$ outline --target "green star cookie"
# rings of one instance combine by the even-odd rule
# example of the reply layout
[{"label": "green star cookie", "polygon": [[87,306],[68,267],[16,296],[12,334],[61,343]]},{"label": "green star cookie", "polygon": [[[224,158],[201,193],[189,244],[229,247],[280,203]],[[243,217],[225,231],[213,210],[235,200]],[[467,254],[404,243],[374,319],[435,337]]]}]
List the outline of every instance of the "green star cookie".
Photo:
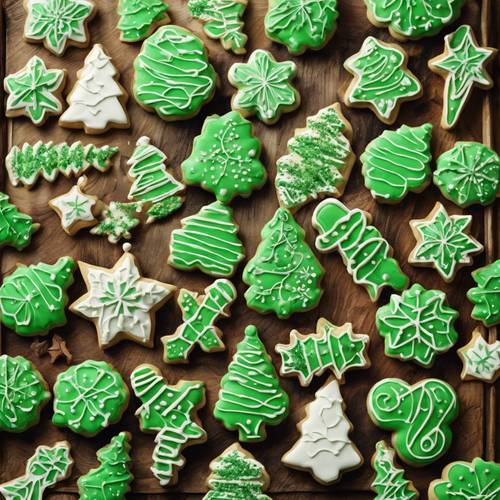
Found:
[{"label": "green star cookie", "polygon": [[472,277],[478,286],[470,289],[467,293],[467,298],[475,305],[471,315],[473,319],[481,321],[485,326],[490,327],[500,323],[500,258],[496,261],[484,267],[478,269],[472,272]]}]

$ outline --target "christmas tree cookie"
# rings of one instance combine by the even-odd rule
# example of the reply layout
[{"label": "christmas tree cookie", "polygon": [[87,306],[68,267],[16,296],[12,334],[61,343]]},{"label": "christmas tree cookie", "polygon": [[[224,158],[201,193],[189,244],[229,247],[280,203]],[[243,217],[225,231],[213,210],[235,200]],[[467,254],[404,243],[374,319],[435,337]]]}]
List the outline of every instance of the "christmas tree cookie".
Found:
[{"label": "christmas tree cookie", "polygon": [[336,22],[339,14],[337,8],[337,0],[270,0],[269,7],[264,23],[267,37],[276,42],[284,44],[292,55],[300,55],[308,49],[318,50],[324,47],[332,37],[336,29]]},{"label": "christmas tree cookie", "polygon": [[131,382],[135,395],[142,403],[136,412],[142,432],[156,433],[155,441],[156,445],[153,454],[153,463],[151,470],[162,486],[170,486],[176,484],[178,479],[178,471],[184,466],[185,462],[182,452],[185,447],[206,442],[207,436],[197,417],[197,411],[205,405],[205,387],[202,381],[187,381],[181,380],[175,385],[168,385],[158,369],[152,365],[144,364],[135,368],[131,375]]},{"label": "christmas tree cookie", "polygon": [[387,378],[381,380],[373,386],[368,395],[367,402],[368,413],[374,424],[385,430],[393,430],[392,444],[400,458],[411,466],[423,466],[433,463],[446,453],[452,441],[452,432],[449,425],[458,417],[459,406],[457,395],[452,387],[444,381],[436,379],[424,379],[413,385],[396,378]]},{"label": "christmas tree cookie", "polygon": [[134,216],[141,211],[142,207],[141,203],[124,203],[112,201],[110,205],[101,212],[99,224],[90,230],[91,234],[106,236],[109,242],[116,245],[122,239],[131,239],[132,235],[131,230],[140,224],[140,220]]},{"label": "christmas tree cookie", "polygon": [[256,460],[252,454],[242,448],[239,443],[235,443],[222,452],[220,456],[213,460],[210,464],[211,473],[207,480],[207,484],[210,491],[203,497],[203,500],[239,499],[252,500],[271,500],[271,498],[263,493],[268,489],[270,481],[269,477],[263,465]]},{"label": "christmas tree cookie", "polygon": [[127,174],[133,182],[128,195],[129,200],[133,200],[148,205],[148,223],[166,217],[172,213],[172,199],[177,198],[180,202],[178,209],[182,204],[184,200],[177,195],[185,190],[185,186],[174,178],[168,171],[165,165],[167,158],[163,152],[151,144],[149,137],[142,137],[137,141],[136,148],[127,163],[130,167]]},{"label": "christmas tree cookie", "polygon": [[9,197],[7,194],[0,192],[0,248],[4,246],[10,246],[20,251],[30,244],[32,236],[41,225],[33,222],[30,216],[19,211],[15,205],[9,203]]},{"label": "christmas tree cookie", "polygon": [[365,39],[359,52],[347,59],[344,64],[345,69],[351,73],[354,77],[345,94],[344,101],[347,106],[358,108],[369,108],[374,112],[378,119],[389,125],[394,123],[399,113],[400,106],[404,102],[417,99],[423,94],[422,85],[412,72],[407,68],[408,56],[399,45],[386,43],[370,36]]},{"label": "christmas tree cookie", "polygon": [[97,451],[97,459],[101,465],[97,468],[93,469],[78,479],[78,485],[80,500],[125,500],[127,493],[131,490],[130,484],[133,480],[133,476],[131,472],[130,444],[131,436],[129,432],[120,432],[118,435],[112,438],[110,443]]},{"label": "christmas tree cookie", "polygon": [[88,22],[93,18],[97,10],[93,1],[89,0],[25,0],[23,3],[27,12],[24,33],[25,40],[32,43],[43,43],[46,49],[58,56],[62,56],[69,46],[84,48],[89,44]]},{"label": "christmas tree cookie", "polygon": [[325,485],[329,485],[339,481],[343,473],[360,467],[363,462],[363,458],[356,446],[348,436],[353,427],[344,412],[345,408],[337,380],[330,380],[315,393],[315,400],[306,406],[306,417],[296,425],[301,436],[289,451],[284,454],[281,460],[283,464],[294,469],[310,472],[316,481]]},{"label": "christmas tree cookie", "polygon": [[95,44],[85,59],[83,68],[79,70],[77,74],[78,80],[67,98],[69,106],[59,119],[59,125],[68,128],[83,129],[88,134],[101,134],[112,128],[124,129],[131,125],[125,108],[128,98],[128,94],[118,81],[120,74],[111,61],[111,57],[107,53],[101,44]]},{"label": "christmas tree cookie", "polygon": [[320,233],[316,240],[316,248],[321,252],[327,252],[338,251],[348,271],[353,277],[355,283],[365,287],[372,301],[376,301],[384,287],[389,286],[396,290],[404,290],[408,284],[408,278],[401,270],[396,260],[392,258],[393,250],[375,226],[370,225],[372,215],[357,208],[350,210],[338,200],[328,199],[320,203],[314,211],[312,221],[313,227]]},{"label": "christmas tree cookie", "polygon": [[236,300],[237,294],[236,289],[230,281],[225,279],[220,279],[215,281],[204,290],[204,295],[184,289],[179,290],[178,303],[182,311],[183,322],[172,335],[165,336],[161,338],[164,348],[164,361],[171,364],[188,362],[189,355],[197,343],[204,352],[215,352],[225,350],[225,345],[221,339],[222,331],[213,324],[220,318],[229,317],[231,304]]},{"label": "christmas tree cookie", "polygon": [[243,32],[244,23],[242,19],[247,6],[248,0],[188,0],[188,9],[193,17],[200,20],[204,25],[204,31],[207,36],[213,39],[219,39],[225,50],[231,51],[236,54],[242,54],[246,53],[245,45],[248,38]]},{"label": "christmas tree cookie", "polygon": [[0,306],[1,322],[8,328],[23,336],[45,335],[53,328],[63,326],[66,322],[65,308],[68,300],[66,290],[73,282],[73,273],[76,265],[73,259],[69,257],[62,257],[54,264],[40,263],[36,265],[25,266],[20,264],[13,273],[5,277],[0,288]]},{"label": "christmas tree cookie", "polygon": [[61,99],[66,82],[67,70],[53,69],[47,69],[44,61],[37,56],[33,56],[28,62],[24,68],[13,74],[7,76],[4,80],[4,89],[8,96],[5,109],[5,117],[27,116],[36,126],[42,126],[50,116],[61,114],[63,107]]},{"label": "christmas tree cookie", "polygon": [[469,234],[472,219],[472,215],[449,215],[443,205],[438,201],[433,209],[425,219],[414,219],[409,222],[417,243],[408,258],[409,263],[416,266],[434,268],[446,282],[451,282],[460,268],[472,264],[471,257],[483,251],[483,246]]},{"label": "christmas tree cookie", "polygon": [[427,290],[417,283],[408,290],[403,291],[402,295],[391,295],[389,304],[379,308],[376,314],[376,325],[379,332],[385,341],[385,355],[406,361],[411,360],[426,368],[431,367],[435,360],[436,355],[446,352],[458,341],[458,334],[453,325],[459,316],[458,312],[447,305],[445,293],[439,290]]},{"label": "christmas tree cookie", "polygon": [[73,431],[86,437],[93,437],[107,427],[118,422],[128,405],[129,399],[129,390],[119,372],[106,362],[102,361],[87,360],[80,364],[71,367],[58,375],[53,389],[54,395],[52,423],[58,427],[66,427]]},{"label": "christmas tree cookie", "polygon": [[219,201],[227,204],[236,196],[249,197],[253,191],[263,186],[267,178],[267,173],[264,166],[260,161],[261,147],[260,141],[254,136],[251,123],[234,110],[222,116],[214,115],[207,118],[204,123],[201,135],[195,138],[191,155],[182,164],[183,181],[189,185],[199,185],[208,191],[212,192]]},{"label": "christmas tree cookie", "polygon": [[500,323],[500,259],[484,267],[478,269],[472,272],[472,277],[478,286],[470,289],[467,293],[467,297],[474,305],[471,315],[473,319],[480,321],[487,327],[495,326]]},{"label": "christmas tree cookie", "polygon": [[41,411],[51,398],[48,384],[43,377],[29,360],[21,356],[11,357],[5,354],[0,356],[0,431],[20,433],[37,424],[39,420]]},{"label": "christmas tree cookie", "polygon": [[417,127],[411,127],[404,125],[395,131],[387,130],[368,144],[360,159],[363,165],[362,172],[365,182],[365,186],[370,190],[373,197],[379,202],[393,204],[401,202],[410,191],[420,193],[428,186],[431,180],[431,173],[430,164],[432,159],[431,146],[432,125],[428,123]]},{"label": "christmas tree cookie", "polygon": [[281,319],[285,319],[295,312],[304,312],[317,307],[322,294],[321,284],[324,274],[324,270],[305,240],[305,234],[302,228],[294,219],[292,215],[288,210],[279,208],[271,219],[264,227],[261,232],[262,240],[258,247],[254,256],[247,264],[243,272],[243,280],[249,287],[245,294],[248,307],[262,314],[273,312]]},{"label": "christmas tree cookie", "polygon": [[169,23],[170,19],[167,13],[168,7],[164,0],[119,0],[118,7],[118,14],[120,18],[118,25],[120,32],[120,41],[128,43],[133,43],[143,40],[151,35],[158,27]]},{"label": "christmas tree cookie", "polygon": [[302,335],[296,330],[290,331],[290,341],[289,345],[277,344],[275,350],[282,356],[282,365],[280,371],[280,376],[298,376],[301,386],[309,386],[314,376],[320,376],[327,370],[331,370],[341,384],[344,380],[344,372],[354,368],[367,368],[371,365],[367,355],[369,336],[352,332],[352,324],[347,323],[339,327],[334,325],[325,319],[321,318],[317,321],[316,334]]},{"label": "christmas tree cookie", "polygon": [[66,479],[70,476],[73,464],[73,460],[70,454],[70,444],[66,441],[60,441],[51,446],[42,445],[37,447],[34,454],[28,461],[26,465],[25,474],[17,478],[0,485],[0,492],[5,500],[42,500],[45,490]]},{"label": "christmas tree cookie", "polygon": [[245,63],[235,63],[229,68],[228,78],[230,83],[237,88],[237,92],[233,95],[231,103],[232,109],[239,112],[244,116],[256,115],[258,119],[269,125],[276,123],[282,114],[295,110],[300,104],[300,96],[297,90],[292,86],[291,82],[296,75],[297,67],[293,61],[277,62],[271,53],[265,50],[257,49],[250,56],[249,60]]},{"label": "christmas tree cookie", "polygon": [[228,277],[232,276],[240,262],[244,259],[245,253],[244,247],[238,237],[238,225],[234,222],[231,208],[218,201],[203,207],[198,213],[181,220],[182,228],[172,231],[170,245],[170,254],[168,263],[177,269],[184,270],[192,270],[197,269],[209,275],[217,277]]},{"label": "christmas tree cookie", "polygon": [[167,121],[185,120],[197,115],[203,106],[213,99],[216,89],[218,77],[213,66],[209,63],[206,49],[202,41],[195,35],[182,27],[171,25],[161,27],[143,43],[142,50],[134,62],[135,76],[133,90],[136,101],[148,111],[155,112],[163,119]]},{"label": "christmas tree cookie", "polygon": [[404,470],[399,468],[395,464],[395,451],[383,441],[376,442],[376,450],[372,458],[371,463],[372,467],[376,474],[376,476],[371,485],[371,489],[376,493],[375,500],[417,500],[420,495],[414,486],[412,481],[408,480],[404,477]]},{"label": "christmas tree cookie", "polygon": [[142,277],[135,258],[130,252],[131,245],[127,243],[123,245],[124,253],[111,269],[104,268],[79,261],[79,267],[88,291],[69,307],[72,312],[94,322],[97,332],[99,347],[105,349],[124,339],[129,339],[147,347],[153,347],[155,326],[155,312],[163,306],[177,288],[172,285]]},{"label": "christmas tree cookie", "polygon": [[238,430],[240,442],[254,442],[263,441],[266,437],[266,425],[278,426],[288,415],[289,403],[289,397],[281,387],[270,357],[258,335],[257,327],[250,325],[245,328],[245,337],[237,346],[237,350],[221,382],[219,397],[214,409],[214,417],[221,422],[229,430]]},{"label": "christmas tree cookie", "polygon": [[349,143],[352,138],[352,127],[342,113],[340,105],[337,103],[320,110],[316,115],[307,118],[306,127],[301,129],[295,129],[295,135],[288,142],[288,154],[278,159],[275,183],[278,199],[281,206],[294,211],[313,200],[327,196],[340,197],[343,193],[356,158]]}]

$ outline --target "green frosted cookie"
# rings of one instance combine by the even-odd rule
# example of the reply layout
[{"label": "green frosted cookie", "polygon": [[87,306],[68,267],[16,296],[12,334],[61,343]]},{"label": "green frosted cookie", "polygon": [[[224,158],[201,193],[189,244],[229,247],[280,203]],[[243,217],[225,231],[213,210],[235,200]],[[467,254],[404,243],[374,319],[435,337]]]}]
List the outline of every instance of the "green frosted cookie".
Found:
[{"label": "green frosted cookie", "polygon": [[0,192],[0,248],[3,246],[10,246],[16,248],[16,250],[21,250],[30,244],[33,233],[37,231],[40,225],[32,222],[32,218],[28,215],[18,211],[17,207],[9,202],[9,197],[7,194]]},{"label": "green frosted cookie", "polygon": [[468,290],[467,297],[474,305],[472,313],[472,318],[482,322],[485,326],[490,327],[500,323],[500,258],[496,261],[484,267],[478,269],[472,272],[472,277],[478,286]]},{"label": "green frosted cookie", "polygon": [[118,14],[120,18],[117,28],[121,31],[120,40],[127,43],[137,42],[143,40],[152,34],[158,26],[171,22],[167,13],[168,7],[164,0],[119,0],[118,7]]}]

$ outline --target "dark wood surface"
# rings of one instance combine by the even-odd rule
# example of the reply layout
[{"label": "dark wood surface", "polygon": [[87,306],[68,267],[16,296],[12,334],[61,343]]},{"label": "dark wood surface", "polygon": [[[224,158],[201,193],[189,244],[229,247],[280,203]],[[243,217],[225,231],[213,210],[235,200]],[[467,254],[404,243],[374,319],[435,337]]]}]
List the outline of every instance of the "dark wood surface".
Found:
[{"label": "dark wood surface", "polygon": [[[195,350],[187,366],[165,366],[159,336],[174,332],[182,317],[173,299],[158,313],[155,348],[151,351],[126,340],[102,353],[98,348],[93,324],[68,313],[68,325],[53,331],[65,337],[77,363],[90,358],[111,361],[129,383],[129,375],[138,363],[149,362],[159,366],[172,384],[181,378],[205,380],[207,387],[207,406],[199,413],[209,436],[208,443],[185,450],[187,463],[169,499],[192,500],[204,492],[209,462],[235,440],[237,435],[226,430],[211,416],[221,378],[247,323],[256,324],[277,368],[280,361],[273,348],[277,342],[287,342],[292,327],[304,333],[312,332],[319,316],[337,323],[352,322],[356,332],[371,334],[370,370],[348,373],[342,392],[354,430],[351,435],[366,460],[362,469],[346,474],[340,483],[329,488],[319,485],[307,474],[282,467],[280,457],[297,439],[295,424],[303,417],[303,409],[326,378],[315,379],[309,388],[301,388],[295,379],[281,380],[291,399],[290,417],[278,427],[268,427],[268,439],[262,443],[245,446],[265,465],[271,478],[270,493],[278,499],[368,498],[372,472],[369,463],[376,441],[391,436],[375,427],[366,415],[365,398],[371,386],[382,377],[400,377],[412,383],[426,377],[439,377],[454,385],[460,398],[461,414],[453,425],[454,437],[451,449],[442,460],[421,469],[406,467],[407,475],[424,495],[430,480],[439,476],[444,465],[456,459],[470,460],[476,456],[492,457],[495,449],[494,392],[479,382],[460,382],[461,364],[454,350],[439,357],[435,366],[430,370],[383,356],[383,343],[373,326],[377,304],[372,304],[363,288],[354,285],[338,255],[321,255],[320,259],[325,268],[324,293],[319,308],[281,322],[273,316],[262,316],[246,308],[240,267],[233,280],[240,294],[229,319],[220,323],[228,351],[210,355]],[[263,159],[271,178],[264,188],[248,199],[232,202],[249,258],[259,244],[261,228],[278,207],[273,185],[276,159],[286,151],[286,140],[318,109],[340,100],[351,78],[341,65],[346,58],[357,51],[368,34],[391,42],[387,30],[374,28],[367,20],[363,0],[341,1],[338,32],[322,51],[297,57],[298,75],[295,83],[302,96],[302,106],[270,128],[256,121],[254,130],[264,145]],[[221,77],[221,87],[212,103],[197,118],[184,122],[167,124],[129,100],[132,128],[95,137],[60,128],[52,117],[40,130],[25,119],[0,120],[8,145],[45,140],[120,145],[120,157],[113,171],[104,175],[90,173],[88,191],[106,201],[125,200],[130,184],[126,177],[126,162],[138,137],[148,134],[165,152],[179,177],[179,164],[190,154],[193,138],[199,134],[205,116],[228,111],[233,88],[227,83],[227,72],[231,63],[245,59],[225,52],[218,42],[205,38],[200,23],[189,18],[184,0],[169,0],[172,22],[189,28],[202,37],[209,48],[211,61]],[[2,435],[0,449],[0,483],[21,474],[35,446],[68,438],[76,463],[71,478],[60,486],[49,498],[74,499],[76,478],[96,465],[95,452],[115,434],[123,429],[133,432],[133,489],[139,499],[165,498],[164,491],[150,472],[153,436],[141,433],[134,413],[138,401],[133,397],[122,421],[90,440],[50,425],[51,405],[45,409],[39,426],[21,435]],[[378,205],[364,187],[357,161],[342,200],[350,207],[359,207],[373,213],[374,223],[394,247],[395,255],[412,281],[447,292],[450,304],[461,312],[457,327],[460,337],[457,347],[466,343],[476,323],[470,319],[471,306],[464,294],[472,285],[470,270],[484,264],[485,253],[474,259],[474,266],[462,269],[452,284],[445,284],[433,270],[410,267],[406,260],[414,244],[408,221],[426,216],[438,198],[454,214],[460,210],[442,198],[433,185],[420,195],[410,194],[399,206]],[[43,226],[22,254],[8,248],[2,252],[1,268],[3,276],[12,272],[16,263],[54,262],[62,254],[110,268],[121,254],[120,248],[83,231],[74,238],[65,234],[55,213],[47,206],[47,200],[67,191],[73,182],[60,177],[53,185],[41,180],[33,190],[11,187],[1,166],[3,188],[15,203]],[[447,133],[439,127],[443,81],[427,69],[427,60],[443,51],[443,38],[439,35],[431,39],[402,44],[411,57],[408,65],[424,84],[424,96],[417,101],[404,104],[394,128],[402,124],[417,125],[427,121],[434,123],[433,150],[435,157],[459,140],[492,140],[487,128],[497,118],[498,98],[476,90],[456,130]],[[168,221],[138,228],[131,243],[145,275],[199,292],[213,280],[200,273],[179,272],[167,265],[169,233],[180,224],[180,220],[214,199],[199,188],[188,188],[186,206]],[[19,69],[36,53],[51,66],[69,69],[68,93],[88,51],[71,47],[63,58],[56,58],[41,46],[21,41],[25,14],[20,0],[5,0],[0,25],[6,33],[6,75]],[[104,44],[121,73],[121,82],[130,92],[134,60],[141,46],[119,43],[115,0],[98,0],[99,15],[90,23],[92,41]],[[278,60],[289,59],[286,49],[269,41],[264,35],[263,20],[267,7],[266,0],[251,0],[246,16],[249,51],[259,47],[271,50]],[[48,358],[38,359],[30,349],[31,339],[23,338],[3,329],[0,351],[12,355],[20,354],[34,361],[51,385],[66,365],[51,365]],[[342,108],[354,129],[353,146],[358,158],[367,143],[386,128],[370,111]],[[479,37],[498,16],[498,9],[487,0],[469,0],[459,21],[470,23]],[[494,242],[496,209],[472,208],[466,211],[474,215],[473,235],[488,246],[490,260],[497,253]],[[297,219],[306,230],[309,244],[315,240],[310,221],[314,203],[298,211]],[[69,293],[72,302],[85,291],[79,274]],[[380,306],[388,301],[388,290],[379,301]],[[495,39],[490,35],[489,44],[495,46]],[[443,33],[453,31],[457,23]]]}]

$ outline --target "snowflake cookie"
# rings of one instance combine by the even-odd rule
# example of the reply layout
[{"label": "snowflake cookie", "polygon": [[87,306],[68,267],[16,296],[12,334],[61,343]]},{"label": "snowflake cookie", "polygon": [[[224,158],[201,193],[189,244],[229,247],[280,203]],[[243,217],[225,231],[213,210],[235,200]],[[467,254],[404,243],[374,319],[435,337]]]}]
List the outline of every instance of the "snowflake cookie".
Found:
[{"label": "snowflake cookie", "polygon": [[109,206],[103,209],[100,216],[100,223],[90,230],[91,234],[106,236],[109,242],[116,245],[122,238],[128,240],[132,238],[131,230],[140,224],[140,220],[135,215],[142,210],[142,203],[125,203],[112,201]]},{"label": "snowflake cookie", "polygon": [[389,304],[379,308],[376,314],[376,325],[380,334],[385,340],[385,354],[390,357],[398,358],[404,361],[411,360],[426,368],[430,368],[434,363],[436,355],[446,352],[458,341],[458,334],[453,325],[459,316],[458,312],[447,305],[445,293],[439,290],[427,290],[419,284],[415,284],[408,290],[403,291],[402,295],[391,295]]},{"label": "snowflake cookie", "polygon": [[495,326],[500,323],[500,258],[494,262],[484,267],[478,269],[472,272],[472,277],[478,286],[470,289],[467,293],[467,298],[475,305],[471,315],[473,319],[480,321],[487,327]]},{"label": "snowflake cookie", "polygon": [[257,49],[251,55],[246,63],[235,63],[229,68],[228,78],[230,83],[237,88],[237,92],[233,95],[231,103],[232,109],[239,112],[244,116],[256,115],[258,119],[269,125],[276,123],[282,114],[295,110],[300,104],[300,96],[297,90],[292,86],[291,82],[296,75],[297,67],[293,61],[277,62],[271,53],[265,50]]},{"label": "snowflake cookie", "polygon": [[448,450],[452,440],[452,433],[450,425],[458,416],[459,408],[458,398],[453,388],[446,382],[436,379],[424,379],[412,385],[400,379],[394,378],[387,378],[379,381],[370,390],[367,400],[367,411],[374,424],[385,430],[393,430],[392,444],[400,458],[411,466],[423,466],[435,462]]},{"label": "snowflake cookie", "polygon": [[409,222],[417,243],[408,258],[408,262],[414,266],[435,268],[445,282],[452,282],[459,269],[472,263],[472,256],[482,252],[484,247],[469,234],[472,219],[472,215],[449,215],[441,203],[437,202],[432,211],[423,219],[414,219]]},{"label": "snowflake cookie", "polygon": [[330,380],[316,392],[314,401],[307,405],[305,418],[296,425],[301,436],[289,451],[284,454],[281,460],[284,465],[296,469],[310,472],[316,481],[325,485],[330,485],[339,481],[343,473],[360,467],[363,462],[363,458],[356,446],[349,438],[349,434],[352,430],[352,426],[344,412],[345,407],[337,380]]},{"label": "snowflake cookie", "polygon": [[15,205],[9,203],[9,197],[7,194],[0,192],[0,248],[4,246],[10,246],[20,251],[30,244],[32,236],[41,226],[37,223],[33,223],[32,218],[28,215],[19,211]]},{"label": "snowflake cookie", "polygon": [[104,268],[79,261],[79,268],[89,291],[69,306],[72,312],[94,322],[97,332],[99,347],[104,350],[124,339],[128,339],[148,347],[152,347],[154,340],[155,314],[158,309],[162,307],[175,291],[175,286],[141,276],[135,257],[130,253],[131,245],[127,243],[123,245],[124,253],[111,269]]},{"label": "snowflake cookie", "polygon": [[354,77],[345,94],[344,101],[347,106],[359,108],[369,108],[374,112],[378,119],[389,125],[396,121],[400,107],[403,102],[415,100],[421,96],[423,91],[421,83],[407,67],[408,56],[404,50],[398,45],[383,42],[369,35],[365,40],[359,52],[350,57],[344,62],[344,66]]},{"label": "snowflake cookie", "polygon": [[118,14],[120,18],[117,28],[120,30],[120,41],[128,43],[134,43],[145,39],[151,35],[158,27],[169,23],[170,19],[167,13],[168,7],[164,0],[119,0],[118,7]]}]

